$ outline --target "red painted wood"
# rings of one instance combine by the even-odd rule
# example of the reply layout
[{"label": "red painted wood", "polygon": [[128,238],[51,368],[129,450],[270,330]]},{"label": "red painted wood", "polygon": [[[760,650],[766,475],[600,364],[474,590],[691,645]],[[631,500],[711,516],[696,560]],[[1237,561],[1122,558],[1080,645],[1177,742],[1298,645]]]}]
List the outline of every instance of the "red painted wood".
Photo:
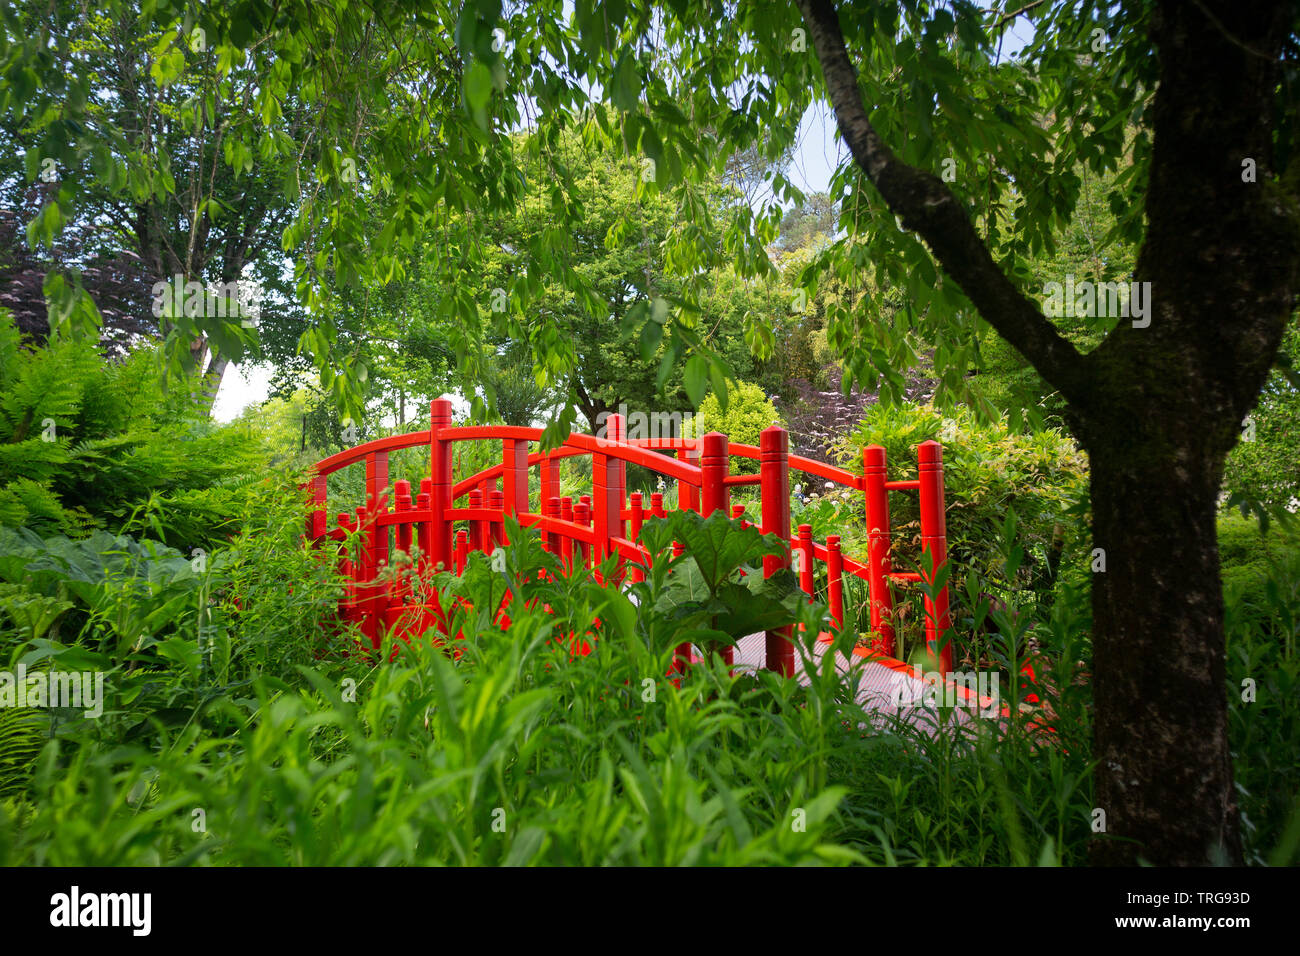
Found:
[{"label": "red painted wood", "polygon": [[[729,506],[729,490],[726,485],[730,465],[727,437],[717,432],[710,432],[702,437],[700,445],[700,462],[701,476],[699,512],[704,518],[719,510],[726,512]],[[734,647],[718,648],[720,656],[728,665],[734,662]]]},{"label": "red painted wood", "polygon": [[[774,425],[764,430],[760,436],[761,522],[760,530],[765,534],[777,534],[784,541],[790,537],[790,506],[788,452],[789,443],[787,430]],[[794,650],[792,642],[792,628],[788,626],[780,629],[767,631],[765,635],[766,668],[790,677],[794,672]],[[764,577],[768,578],[790,565],[790,554],[788,548],[783,555],[768,555],[763,558]]]},{"label": "red painted wood", "polygon": [[441,564],[442,569],[451,569],[452,537],[452,526],[445,513],[452,506],[452,441],[444,435],[451,430],[451,400],[439,397],[431,402],[431,439],[430,506],[434,514],[429,523],[430,547],[430,563],[436,571]]},{"label": "red painted wood", "polygon": [[701,438],[700,456],[701,479],[699,513],[705,518],[717,510],[727,510],[729,505],[729,492],[725,484],[729,469],[728,440],[726,436],[716,432],[710,432]]},{"label": "red painted wood", "polygon": [[491,546],[489,553],[497,547],[505,544],[505,530],[502,516],[505,512],[505,501],[503,492],[494,489],[490,494],[489,505],[495,516],[489,521],[489,542]]},{"label": "red painted wood", "polygon": [[[592,523],[591,507],[586,500],[587,495],[582,498],[574,508],[573,520],[577,524],[584,527],[590,527]],[[585,541],[578,541],[580,560],[579,567],[591,568],[592,564],[593,550],[591,544]],[[607,535],[602,535],[598,529],[595,534],[598,545],[603,540],[607,542]]]},{"label": "red painted wood", "polygon": [[[544,517],[548,519],[559,519],[561,512],[560,497],[552,496],[543,500]],[[543,547],[548,551],[557,555],[561,553],[559,535],[552,531],[543,530],[542,535]]]},{"label": "red painted wood", "polygon": [[[615,415],[606,437],[574,435],[553,452],[529,454],[529,442],[540,440],[541,430],[509,427],[451,428],[450,400],[431,402],[431,430],[368,442],[320,462],[305,487],[309,504],[305,531],[312,540],[342,540],[350,527],[359,529],[362,542],[355,561],[339,558],[350,583],[339,611],[362,626],[369,644],[377,647],[383,621],[397,621],[410,592],[405,575],[382,587],[375,579],[395,548],[424,554],[417,571],[424,573],[434,561],[460,572],[470,546],[486,550],[504,541],[504,514],[513,514],[524,526],[538,526],[546,548],[560,552],[570,568],[577,559],[589,566],[610,554],[634,563],[627,569],[635,581],[643,575],[638,563],[651,559],[635,542],[647,516],[664,515],[663,495],[652,493],[648,509],[642,495],[633,495],[630,510],[625,504],[627,462],[643,465],[679,483],[679,506],[707,515],[722,507],[744,524],[744,507],[729,508],[729,487],[759,484],[765,532],[785,514],[782,538],[789,541],[789,471],[796,470],[863,491],[868,529],[868,556],[865,565],[843,556],[837,535],[820,545],[806,528],[790,543],[803,554],[800,586],[811,595],[815,579],[812,560],[825,560],[832,620],[837,628],[843,624],[842,575],[849,573],[869,581],[873,629],[881,636],[877,649],[894,654],[890,581],[916,579],[919,575],[891,571],[888,491],[917,488],[921,493],[923,562],[928,576],[932,561],[943,567],[947,557],[941,449],[933,441],[918,448],[920,475],[916,480],[888,481],[883,448],[866,449],[862,477],[788,454],[788,443],[768,462],[764,453],[776,450],[733,443],[717,433],[697,439],[626,439],[623,420]],[[327,475],[340,468],[365,462],[366,504],[355,517],[343,516],[337,530],[328,530]],[[389,451],[430,444],[430,477],[423,480],[413,509],[409,482],[396,484],[391,512],[387,500]],[[502,462],[455,483],[451,451],[455,441],[490,439],[503,441]],[[582,495],[576,510],[571,499],[551,502],[559,488],[559,461],[585,453],[593,457],[592,495]],[[947,588],[926,601],[928,646],[935,649],[951,626]],[[528,512],[528,468],[539,465],[541,494],[538,513]],[[776,640],[768,647],[768,665],[784,671],[789,641]],[[759,475],[731,475],[731,457],[759,459]],[[453,521],[465,521],[470,531],[457,533],[454,549],[451,542]],[[468,507],[452,508],[453,501],[472,491]],[[941,667],[951,668],[951,651],[940,655]],[[783,491],[777,494],[772,483],[783,477]]]},{"label": "red painted wood", "polygon": [[[678,509],[700,512],[700,489],[694,482],[678,480]],[[693,468],[698,468],[701,456],[701,449],[698,440],[691,445],[684,448],[679,454],[680,460]],[[704,478],[701,473],[700,480]]]},{"label": "red painted wood", "polygon": [[[592,485],[593,491],[589,504],[596,534],[597,545],[593,557],[596,563],[602,562],[611,550],[610,537],[623,537],[625,532],[622,516],[625,491],[625,465],[621,460],[601,452],[592,454]],[[615,414],[608,418],[608,444],[620,441],[624,434],[623,416]]]},{"label": "red painted wood", "polygon": [[[471,551],[482,552],[486,550],[487,537],[485,532],[486,522],[481,518],[475,518],[468,521],[468,546]],[[481,511],[484,507],[483,494],[478,488],[469,493],[469,508]]]},{"label": "red painted wood", "polygon": [[891,570],[890,545],[890,525],[886,483],[887,465],[885,448],[873,444],[863,450],[863,475],[866,521],[868,532],[868,550],[870,618],[872,631],[877,635],[871,646],[882,654],[892,657],[895,653],[892,597],[887,580]]},{"label": "red painted wood", "polygon": [[314,507],[309,516],[308,525],[308,537],[314,540],[323,537],[328,530],[327,497],[327,476],[323,474],[317,474],[308,482]]},{"label": "red painted wood", "polygon": [[801,590],[810,597],[810,601],[814,596],[814,567],[815,555],[812,542],[811,524],[799,524],[798,529],[798,536],[801,555],[799,576],[799,585]]},{"label": "red painted wood", "polygon": [[[416,544],[420,552],[418,567],[420,574],[427,574],[431,565],[432,543],[432,530],[430,518],[419,520],[416,531]],[[417,497],[416,504],[418,510],[427,514],[431,514],[431,495],[429,490],[429,479],[423,479],[421,486],[422,490]]]},{"label": "red painted wood", "polygon": [[[947,562],[946,526],[944,506],[942,447],[937,441],[929,440],[918,446],[918,471],[920,486],[920,511],[923,555],[920,573],[931,582]],[[925,597],[927,648],[938,657],[942,674],[952,673],[952,647],[948,644],[951,634],[948,593],[946,586],[937,592],[933,598]]]},{"label": "red painted wood", "polygon": [[838,631],[842,627],[844,619],[843,602],[843,562],[840,547],[840,536],[832,535],[827,537],[827,562],[828,598],[834,630]]},{"label": "red painted wood", "polygon": [[[388,451],[382,450],[368,455],[366,459],[367,526],[366,535],[366,546],[368,550],[367,565],[371,581],[375,580],[388,563],[390,551],[388,526],[379,524],[379,518],[387,513],[387,491],[389,483]],[[367,623],[372,627],[374,647],[379,647],[380,627],[387,602],[388,588],[377,583],[370,586],[370,598],[367,608]]]},{"label": "red painted wood", "polygon": [[558,499],[560,495],[560,458],[544,458],[539,462],[540,474],[539,511],[546,513],[546,505],[552,497]]},{"label": "red painted wood", "polygon": [[[633,542],[638,539],[644,519],[642,496],[641,492],[635,492],[630,495],[630,518],[628,524],[629,537]],[[632,563],[627,568],[629,580],[635,583],[645,580],[643,567],[636,563]],[[624,554],[621,547],[620,554]]]},{"label": "red painted wood", "polygon": [[[574,569],[573,558],[572,538],[563,534],[560,541],[562,562],[566,572],[570,572]],[[572,497],[563,495],[560,500],[560,519],[569,523],[574,523],[574,511]]]},{"label": "red painted wood", "polygon": [[504,501],[506,512],[513,515],[529,511],[528,445],[526,441],[508,439],[503,441],[503,463],[502,482]]},{"label": "red painted wood", "polygon": [[[395,483],[394,502],[394,509],[399,519],[406,519],[395,526],[395,549],[402,554],[409,555],[411,551],[413,526],[406,515],[412,510],[411,487],[408,480],[399,480]],[[403,568],[395,578],[395,582],[389,599],[400,604],[406,601],[410,593],[409,571]]]}]

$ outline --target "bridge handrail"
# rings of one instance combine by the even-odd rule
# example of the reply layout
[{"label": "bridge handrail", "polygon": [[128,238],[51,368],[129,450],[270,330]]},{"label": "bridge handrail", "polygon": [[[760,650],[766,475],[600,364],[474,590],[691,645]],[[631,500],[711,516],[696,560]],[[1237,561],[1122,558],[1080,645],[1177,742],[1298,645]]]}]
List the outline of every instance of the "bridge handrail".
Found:
[{"label": "bridge handrail", "polygon": [[[760,487],[761,529],[790,542],[786,556],[765,556],[762,571],[767,577],[799,555],[799,586],[812,597],[816,562],[825,565],[828,599],[837,628],[843,621],[842,579],[845,573],[868,581],[871,625],[881,651],[893,654],[892,582],[924,580],[922,574],[892,571],[888,491],[920,491],[922,549],[940,566],[947,558],[941,446],[931,440],[918,447],[918,477],[888,481],[884,448],[874,445],[864,450],[862,474],[788,453],[788,434],[777,425],[764,430],[759,447],[733,442],[717,433],[696,437],[626,439],[623,416],[611,416],[606,435],[571,434],[554,450],[532,452],[528,445],[543,440],[543,429],[517,426],[451,426],[451,401],[439,398],[431,404],[431,428],[373,440],[322,459],[308,484],[314,499],[307,536],[338,545],[357,529],[364,533],[360,558],[340,557],[350,581],[344,607],[378,648],[381,628],[406,598],[376,582],[393,549],[421,554],[420,571],[442,566],[460,573],[471,550],[490,552],[505,542],[505,514],[541,531],[544,547],[561,554],[566,566],[598,567],[609,555],[618,557],[619,574],[639,579],[650,556],[637,541],[644,519],[664,513],[662,494],[653,494],[648,509],[640,493],[627,494],[625,465],[639,465],[679,482],[678,507],[707,515],[719,509],[743,518],[744,506],[730,507],[730,488],[751,485]],[[860,563],[841,553],[838,535],[816,543],[807,524],[790,529],[789,472],[806,473],[864,494],[868,558]],[[367,506],[338,516],[338,528],[328,528],[328,476],[342,468],[365,462]],[[457,482],[452,474],[454,442],[487,439],[502,441],[502,461]],[[422,446],[430,448],[430,473],[414,496],[408,481],[398,481],[390,494],[388,452]],[[576,456],[592,457],[592,494],[576,502],[560,495],[559,461]],[[936,652],[949,624],[947,586],[925,596],[927,642]],[[793,674],[793,648],[788,630],[768,633],[768,666]],[[732,458],[758,461],[758,475],[730,475]],[[536,509],[531,506],[530,473],[534,466],[542,471]],[[944,652],[944,666],[951,667],[950,652]]]}]

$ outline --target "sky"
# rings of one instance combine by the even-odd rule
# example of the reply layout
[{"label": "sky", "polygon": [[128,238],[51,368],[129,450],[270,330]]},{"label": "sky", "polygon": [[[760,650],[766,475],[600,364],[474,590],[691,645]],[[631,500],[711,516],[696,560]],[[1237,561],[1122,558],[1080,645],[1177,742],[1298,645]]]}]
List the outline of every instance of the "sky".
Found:
[{"label": "sky", "polygon": [[[832,112],[826,105],[813,104],[802,119],[788,177],[804,193],[828,191],[831,176],[847,153],[847,149],[839,138]],[[272,370],[268,367],[232,365],[225,375],[214,406],[213,415],[217,421],[227,422],[238,416],[246,406],[266,400],[268,396]],[[1001,53],[1004,58],[1014,56],[1033,37],[1032,25],[1023,17],[1013,22],[1005,34]]]}]

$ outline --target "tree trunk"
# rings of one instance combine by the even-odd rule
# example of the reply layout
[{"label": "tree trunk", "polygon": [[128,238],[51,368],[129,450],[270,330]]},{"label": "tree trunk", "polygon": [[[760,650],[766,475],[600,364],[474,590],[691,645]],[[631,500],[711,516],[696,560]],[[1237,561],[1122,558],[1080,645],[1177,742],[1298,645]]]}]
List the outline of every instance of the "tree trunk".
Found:
[{"label": "tree trunk", "polygon": [[1216,535],[1216,500],[1222,472],[1222,457],[1190,448],[1177,449],[1174,463],[1134,453],[1127,435],[1111,441],[1095,437],[1090,448],[1094,546],[1103,550],[1093,563],[1094,758],[1097,762],[1096,808],[1104,812],[1104,834],[1091,848],[1094,863],[1118,864],[1144,860],[1157,865],[1202,865],[1214,862],[1241,863],[1241,844],[1228,743],[1223,606]]},{"label": "tree trunk", "polygon": [[229,365],[229,358],[216,354],[213,362],[204,375],[203,382],[203,387],[200,400],[200,407],[206,415],[211,416],[225,373]]},{"label": "tree trunk", "polygon": [[1153,149],[1145,208],[1148,227],[1135,270],[1152,312],[1140,326],[1123,320],[1084,357],[1006,277],[952,193],[936,175],[901,163],[872,126],[832,0],[800,0],[841,131],[857,163],[906,227],[916,230],[986,319],[1067,400],[1070,427],[1090,453],[1095,546],[1105,552],[1106,570],[1093,578],[1093,636],[1097,809],[1104,811],[1107,837],[1094,844],[1096,862],[1173,864],[1240,863],[1242,854],[1228,743],[1224,627],[1215,515],[1223,464],[1263,386],[1300,288],[1300,165],[1291,149],[1285,169],[1274,166],[1274,138],[1280,107],[1294,126],[1294,101],[1278,104],[1283,44],[1292,33],[1299,4],[1257,0],[1165,0],[1154,5],[1148,26],[1160,67],[1151,118]]}]

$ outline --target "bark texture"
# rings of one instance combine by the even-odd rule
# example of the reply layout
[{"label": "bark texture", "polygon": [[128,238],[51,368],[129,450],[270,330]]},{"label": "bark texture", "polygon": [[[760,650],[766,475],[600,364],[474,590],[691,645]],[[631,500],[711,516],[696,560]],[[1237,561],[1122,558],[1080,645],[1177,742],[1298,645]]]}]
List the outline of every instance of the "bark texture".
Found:
[{"label": "bark texture", "polygon": [[[1215,517],[1224,461],[1271,368],[1296,297],[1300,245],[1294,168],[1274,168],[1273,142],[1282,45],[1297,22],[1297,4],[1242,0],[1172,0],[1154,5],[1150,34],[1160,67],[1153,111],[1154,150],[1146,203],[1148,229],[1134,278],[1151,283],[1152,322],[1144,329],[1123,321],[1094,352],[1081,356],[999,269],[960,204],[939,178],[899,162],[872,127],[834,5],[828,0],[799,0],[844,137],[856,161],[906,227],[917,231],[988,322],[1067,398],[1074,433],[1090,454],[1094,544],[1105,551],[1106,570],[1093,578],[1096,795],[1107,829],[1094,845],[1095,863],[1187,865],[1241,861],[1240,831],[1228,742],[1223,609]],[[1254,164],[1254,182],[1242,176],[1248,159]]]}]

